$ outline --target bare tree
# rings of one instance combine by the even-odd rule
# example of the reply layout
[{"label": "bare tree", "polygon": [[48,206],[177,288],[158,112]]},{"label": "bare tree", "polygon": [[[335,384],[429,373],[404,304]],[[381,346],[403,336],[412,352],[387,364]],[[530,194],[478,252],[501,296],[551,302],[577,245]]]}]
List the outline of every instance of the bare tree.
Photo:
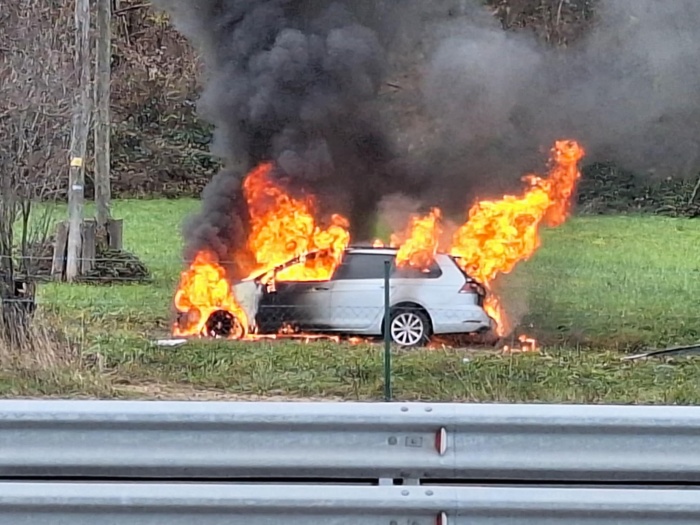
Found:
[{"label": "bare tree", "polygon": [[32,203],[49,198],[61,185],[67,171],[67,151],[71,129],[72,87],[74,83],[70,39],[72,18],[69,4],[49,0],[5,0],[0,11],[0,122],[0,300],[0,307],[3,311],[2,320],[7,321],[7,311],[16,313],[23,310],[16,305],[26,300],[33,303],[32,293],[18,287],[18,276],[30,274],[28,252],[38,223],[45,237],[48,231],[48,220],[31,221]]}]

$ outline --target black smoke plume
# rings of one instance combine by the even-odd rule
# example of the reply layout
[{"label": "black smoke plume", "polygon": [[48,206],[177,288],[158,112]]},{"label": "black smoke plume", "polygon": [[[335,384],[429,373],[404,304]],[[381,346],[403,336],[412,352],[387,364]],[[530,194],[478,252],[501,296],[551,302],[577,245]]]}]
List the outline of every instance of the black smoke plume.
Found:
[{"label": "black smoke plume", "polygon": [[171,13],[178,28],[197,45],[203,57],[208,77],[199,107],[201,115],[216,126],[213,152],[224,159],[226,168],[212,180],[203,195],[202,211],[186,226],[187,257],[204,248],[215,251],[223,261],[245,245],[245,211],[240,192],[240,181],[247,171],[262,161],[275,161],[279,176],[290,181],[293,191],[309,187],[324,205],[348,214],[356,238],[369,237],[372,220],[370,210],[376,208],[381,195],[396,185],[390,175],[392,157],[378,115],[376,100],[385,65],[384,51],[375,32],[360,23],[356,14],[339,2],[290,0],[164,0],[159,3]]},{"label": "black smoke plume", "polygon": [[554,139],[576,138],[587,148],[587,162],[611,161],[631,170],[652,172],[665,176],[692,176],[700,170],[700,2],[696,0],[595,0],[596,19],[586,35],[567,48],[552,48],[527,31],[505,31],[480,0],[347,0],[343,3],[320,0],[160,0],[180,28],[200,49],[208,75],[199,113],[217,126],[213,152],[225,160],[226,170],[217,175],[204,193],[202,211],[187,227],[187,257],[203,247],[215,250],[224,260],[245,244],[245,211],[240,194],[240,180],[250,167],[262,160],[273,160],[294,189],[309,187],[332,211],[344,211],[350,219],[355,240],[367,240],[377,210],[400,223],[400,216],[434,204],[461,218],[475,197],[495,197],[521,188],[520,177],[526,172],[541,169]]}]

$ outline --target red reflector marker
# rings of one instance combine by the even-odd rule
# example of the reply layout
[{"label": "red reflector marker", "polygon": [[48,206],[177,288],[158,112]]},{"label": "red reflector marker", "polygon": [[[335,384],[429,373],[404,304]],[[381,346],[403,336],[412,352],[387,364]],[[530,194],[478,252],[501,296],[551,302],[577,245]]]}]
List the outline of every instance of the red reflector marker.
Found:
[{"label": "red reflector marker", "polygon": [[447,430],[443,427],[436,433],[435,442],[435,446],[436,450],[440,456],[446,455],[447,447]]}]

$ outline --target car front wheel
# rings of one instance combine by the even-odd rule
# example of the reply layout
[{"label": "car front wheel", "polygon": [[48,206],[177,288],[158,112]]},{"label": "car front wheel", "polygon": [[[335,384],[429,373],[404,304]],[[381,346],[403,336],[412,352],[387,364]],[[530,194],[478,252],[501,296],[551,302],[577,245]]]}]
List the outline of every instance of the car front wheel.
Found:
[{"label": "car front wheel", "polygon": [[400,308],[393,312],[390,325],[390,333],[392,341],[396,344],[405,347],[414,347],[422,345],[428,341],[430,325],[426,315],[418,309]]},{"label": "car front wheel", "polygon": [[236,316],[227,311],[220,310],[211,314],[206,324],[206,336],[214,338],[241,339],[246,335],[244,326]]}]

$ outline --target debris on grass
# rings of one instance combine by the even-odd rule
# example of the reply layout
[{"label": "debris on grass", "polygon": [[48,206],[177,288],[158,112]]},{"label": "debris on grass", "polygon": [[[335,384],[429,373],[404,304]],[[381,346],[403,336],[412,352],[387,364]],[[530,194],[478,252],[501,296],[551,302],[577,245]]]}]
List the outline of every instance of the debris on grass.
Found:
[{"label": "debris on grass", "polygon": [[624,361],[632,361],[644,359],[651,357],[662,357],[674,355],[696,354],[700,355],[700,343],[691,345],[671,347],[663,349],[652,350],[644,353],[630,356],[626,356],[621,359]]},{"label": "debris on grass", "polygon": [[162,339],[164,340],[159,340],[155,342],[156,346],[163,347],[176,347],[181,346],[186,344],[188,340],[186,339]]}]

